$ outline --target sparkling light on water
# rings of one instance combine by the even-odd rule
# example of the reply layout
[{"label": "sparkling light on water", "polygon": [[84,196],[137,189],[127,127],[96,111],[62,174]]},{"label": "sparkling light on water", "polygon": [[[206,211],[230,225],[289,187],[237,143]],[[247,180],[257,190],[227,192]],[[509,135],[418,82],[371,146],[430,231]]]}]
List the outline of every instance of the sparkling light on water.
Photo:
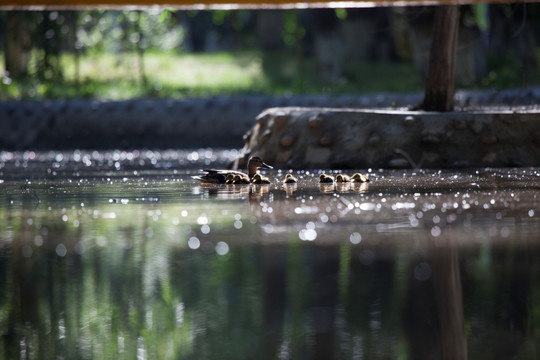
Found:
[{"label": "sparkling light on water", "polygon": [[349,239],[352,244],[359,244],[361,242],[362,238],[361,234],[357,232],[354,232],[350,235]]}]

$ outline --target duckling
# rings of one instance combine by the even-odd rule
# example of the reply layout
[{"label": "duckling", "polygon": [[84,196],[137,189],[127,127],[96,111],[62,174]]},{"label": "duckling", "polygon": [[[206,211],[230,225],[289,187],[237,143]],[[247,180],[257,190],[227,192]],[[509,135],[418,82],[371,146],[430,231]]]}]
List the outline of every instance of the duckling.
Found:
[{"label": "duckling", "polygon": [[336,181],[339,182],[350,182],[350,176],[349,176],[345,174],[338,174],[336,177]]},{"label": "duckling", "polygon": [[368,176],[360,173],[355,173],[352,177],[352,181],[361,183],[370,182],[370,180]]},{"label": "duckling", "polygon": [[238,175],[234,175],[233,182],[233,184],[250,184],[250,181],[248,176],[244,174],[240,175],[236,174]]},{"label": "duckling", "polygon": [[234,175],[232,174],[228,174],[225,180],[225,183],[228,184],[233,184],[234,179]]},{"label": "duckling", "polygon": [[255,174],[252,180],[252,183],[255,184],[270,184],[271,182],[269,178],[267,177],[265,177],[257,173],[258,174]]},{"label": "duckling", "polygon": [[333,183],[334,181],[334,177],[330,175],[325,174],[321,174],[319,177],[320,183]]},{"label": "duckling", "polygon": [[289,173],[287,173],[283,181],[284,184],[298,183],[296,182],[298,181],[296,177]]}]

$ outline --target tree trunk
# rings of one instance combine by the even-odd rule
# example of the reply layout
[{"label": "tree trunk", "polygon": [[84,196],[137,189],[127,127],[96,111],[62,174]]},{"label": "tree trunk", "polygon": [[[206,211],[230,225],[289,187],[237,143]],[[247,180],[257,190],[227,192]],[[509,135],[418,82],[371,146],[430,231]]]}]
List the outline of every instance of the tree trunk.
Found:
[{"label": "tree trunk", "polygon": [[10,77],[15,78],[23,77],[27,75],[28,69],[30,38],[27,24],[24,12],[15,11],[13,12],[7,12],[6,19],[6,33],[4,53],[5,55],[4,61],[5,65],[5,69],[9,74]]},{"label": "tree trunk", "polygon": [[429,68],[426,84],[424,101],[420,108],[430,111],[453,111],[454,102],[455,60],[459,26],[459,9],[458,5],[446,5],[437,7],[435,11],[434,20],[432,42],[430,51]]},{"label": "tree trunk", "polygon": [[266,9],[257,11],[257,34],[262,46],[263,50],[275,50],[280,48],[283,44],[283,36],[284,20],[283,11],[279,10],[271,10]]}]

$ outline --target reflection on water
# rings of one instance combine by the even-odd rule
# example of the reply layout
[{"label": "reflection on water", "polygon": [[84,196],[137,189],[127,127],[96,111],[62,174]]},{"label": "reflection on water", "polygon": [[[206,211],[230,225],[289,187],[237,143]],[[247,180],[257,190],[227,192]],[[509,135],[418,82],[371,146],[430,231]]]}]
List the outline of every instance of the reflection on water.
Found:
[{"label": "reflection on water", "polygon": [[540,169],[476,170],[460,172],[418,171],[372,171],[370,184],[318,184],[318,172],[298,172],[299,184],[281,184],[284,173],[272,171],[273,184],[204,186],[191,179],[193,169],[173,160],[165,171],[158,160],[153,168],[114,171],[92,166],[74,176],[66,164],[65,174],[51,177],[40,172],[51,164],[29,165],[17,177],[5,171],[15,164],[4,161],[0,167],[0,358],[88,358],[133,359],[280,358],[493,359],[537,359],[539,351],[540,297],[540,208],[539,203]]}]

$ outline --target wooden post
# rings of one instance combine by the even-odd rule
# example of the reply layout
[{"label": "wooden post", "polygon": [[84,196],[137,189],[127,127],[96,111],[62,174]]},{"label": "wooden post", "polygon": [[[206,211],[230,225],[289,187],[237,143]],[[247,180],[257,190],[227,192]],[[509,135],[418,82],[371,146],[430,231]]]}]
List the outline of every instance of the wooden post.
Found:
[{"label": "wooden post", "polygon": [[459,26],[459,9],[458,5],[444,5],[436,8],[434,18],[432,41],[430,52],[429,66],[426,84],[424,101],[420,108],[430,111],[453,111],[454,102],[455,60]]}]

